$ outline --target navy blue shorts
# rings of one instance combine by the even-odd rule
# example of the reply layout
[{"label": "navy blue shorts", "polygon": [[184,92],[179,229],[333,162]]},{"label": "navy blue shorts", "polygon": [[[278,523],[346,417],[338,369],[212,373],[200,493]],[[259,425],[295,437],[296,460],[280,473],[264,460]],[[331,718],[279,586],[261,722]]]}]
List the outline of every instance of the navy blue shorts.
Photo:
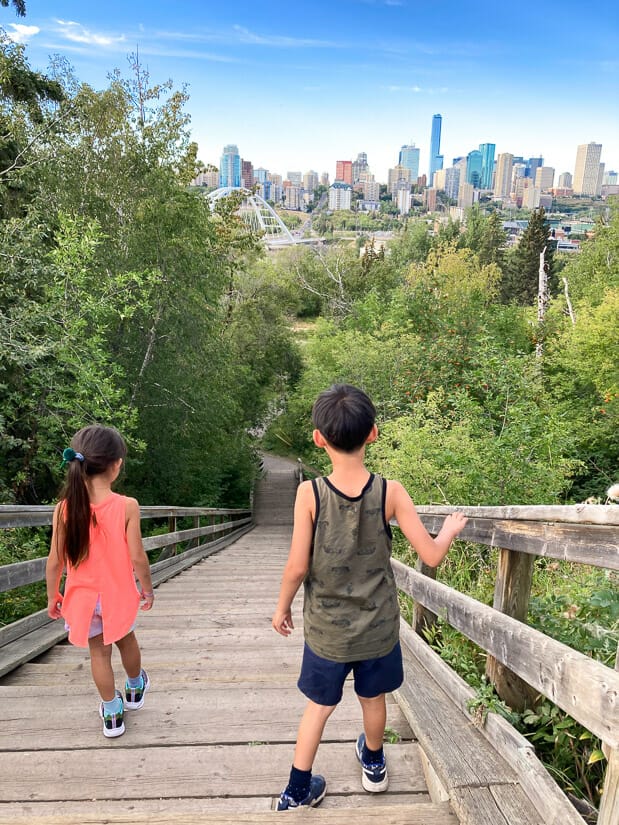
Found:
[{"label": "navy blue shorts", "polygon": [[331,661],[317,655],[305,643],[301,671],[298,682],[298,687],[305,696],[317,704],[325,706],[333,706],[338,704],[342,697],[344,682],[351,671],[353,672],[355,693],[362,698],[372,698],[396,689],[403,683],[403,671],[401,647],[399,641],[389,654],[381,657],[345,663]]}]

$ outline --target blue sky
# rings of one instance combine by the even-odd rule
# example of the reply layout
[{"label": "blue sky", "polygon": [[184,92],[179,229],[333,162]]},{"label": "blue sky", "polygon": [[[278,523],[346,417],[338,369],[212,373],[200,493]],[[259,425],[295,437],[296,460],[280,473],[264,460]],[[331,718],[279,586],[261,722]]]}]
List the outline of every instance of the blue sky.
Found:
[{"label": "blue sky", "polygon": [[328,172],[333,179],[336,159],[353,159],[363,150],[378,179],[385,180],[402,144],[412,142],[421,148],[421,172],[427,172],[431,115],[442,113],[445,165],[484,142],[496,142],[497,151],[528,157],[540,155],[558,172],[573,171],[577,144],[593,141],[603,144],[602,159],[608,169],[619,170],[619,14],[617,4],[603,0],[588,4],[571,0],[521,3],[456,2],[449,0],[351,0],[198,2],[37,0],[26,0],[27,18],[17,18],[11,9],[0,9],[0,25],[25,44],[31,66],[45,71],[50,54],[62,54],[70,60],[79,79],[101,89],[112,69],[128,70],[127,56],[137,48],[153,82],[172,81],[188,87],[193,139],[199,143],[201,161],[218,164],[223,144],[237,143],[242,157],[283,175],[290,170]]}]

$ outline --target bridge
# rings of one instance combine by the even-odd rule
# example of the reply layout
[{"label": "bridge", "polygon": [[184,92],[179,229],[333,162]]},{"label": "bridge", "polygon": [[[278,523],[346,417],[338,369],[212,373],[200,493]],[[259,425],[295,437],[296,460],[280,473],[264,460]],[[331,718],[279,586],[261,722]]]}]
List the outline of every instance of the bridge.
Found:
[{"label": "bridge", "polygon": [[[143,710],[126,713],[126,735],[112,741],[102,737],[87,652],[66,643],[62,622],[50,622],[43,610],[0,629],[0,825],[25,822],[35,825],[165,825],[267,823],[288,815],[334,825],[354,822],[387,825],[581,825],[584,821],[538,760],[531,745],[499,715],[489,712],[484,724],[470,714],[472,691],[416,633],[438,614],[487,652],[489,673],[498,686],[518,697],[527,689],[551,699],[604,742],[608,764],[598,825],[619,823],[619,673],[525,625],[532,562],[539,556],[619,570],[618,506],[462,508],[470,518],[461,538],[500,548],[493,608],[433,580],[434,570],[393,562],[398,587],[415,601],[411,624],[402,619],[401,636],[405,662],[405,683],[388,701],[388,757],[391,782],[387,794],[364,795],[353,746],[360,729],[360,713],[350,685],[327,727],[314,768],[327,777],[328,793],[320,808],[285,815],[272,810],[289,772],[298,722],[305,702],[296,685],[302,650],[302,630],[283,640],[269,626],[291,534],[292,506],[301,471],[298,464],[266,456],[251,510],[142,507],[142,517],[167,529],[145,539],[156,588],[154,611],[139,614],[137,631],[152,687]],[[0,567],[0,592],[13,591],[43,579],[44,558]],[[28,528],[51,524],[51,507],[0,507],[0,528]],[[436,531],[449,508],[418,508],[429,532]],[[302,620],[300,595],[293,608],[298,626]]]}]

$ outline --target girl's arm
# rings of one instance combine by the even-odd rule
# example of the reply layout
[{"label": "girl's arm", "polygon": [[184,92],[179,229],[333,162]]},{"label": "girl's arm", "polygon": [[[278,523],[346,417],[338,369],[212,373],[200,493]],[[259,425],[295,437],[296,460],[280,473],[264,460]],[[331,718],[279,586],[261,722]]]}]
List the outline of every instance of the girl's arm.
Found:
[{"label": "girl's arm", "polygon": [[454,539],[466,525],[468,519],[461,513],[453,513],[447,516],[440,531],[436,537],[432,538],[424,526],[406,489],[398,481],[387,481],[386,516],[388,520],[395,517],[399,527],[420,557],[425,563],[432,567],[438,566],[447,553]]},{"label": "girl's arm", "polygon": [[299,485],[295,501],[293,534],[288,558],[283,574],[277,607],[272,619],[272,626],[280,635],[288,636],[294,628],[291,611],[291,606],[295,596],[309,569],[310,555],[312,542],[315,502],[311,481],[306,481]]},{"label": "girl's arm", "polygon": [[58,503],[54,509],[53,518],[53,527],[51,545],[46,564],[47,611],[50,618],[57,619],[61,617],[61,609],[63,597],[59,590],[60,582],[64,567],[64,550],[66,531],[64,522],[61,516],[61,503]]},{"label": "girl's arm", "polygon": [[138,501],[133,498],[127,498],[126,509],[126,533],[130,556],[135,573],[140,583],[143,601],[141,610],[148,610],[152,608],[154,597],[149,561],[143,547],[140,523],[140,513]]}]

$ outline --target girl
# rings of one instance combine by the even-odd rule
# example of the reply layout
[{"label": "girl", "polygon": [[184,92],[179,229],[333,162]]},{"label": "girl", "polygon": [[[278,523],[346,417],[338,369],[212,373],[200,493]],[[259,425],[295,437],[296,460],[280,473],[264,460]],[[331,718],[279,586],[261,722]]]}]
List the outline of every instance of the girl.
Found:
[{"label": "girl", "polygon": [[[126,444],[114,428],[92,425],[79,430],[63,453],[63,466],[68,465],[66,482],[54,512],[52,540],[46,568],[48,615],[53,619],[64,617],[71,644],[90,648],[92,676],[102,699],[99,711],[105,737],[116,737],[125,733],[124,710],[141,708],[150,680],[141,666],[141,653],[133,630],[140,601],[133,571],[141,584],[142,610],[151,610],[154,599],[149,562],[142,545],[139,506],[137,500],[114,493],[111,488],[118,476],[126,453]],[[117,645],[127,677],[124,696],[116,689],[111,661],[112,643]],[[67,572],[64,597],[58,590],[64,567]]]}]

